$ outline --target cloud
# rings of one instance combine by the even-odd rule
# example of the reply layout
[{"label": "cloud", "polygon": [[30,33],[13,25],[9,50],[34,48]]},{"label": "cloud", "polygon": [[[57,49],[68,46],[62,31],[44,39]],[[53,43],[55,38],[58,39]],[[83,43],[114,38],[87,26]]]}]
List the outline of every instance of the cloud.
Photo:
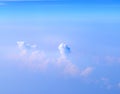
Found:
[{"label": "cloud", "polygon": [[60,68],[61,72],[65,74],[73,75],[77,75],[79,72],[79,70],[76,65],[71,62],[67,57],[68,54],[70,54],[70,48],[65,43],[61,43],[58,48],[60,53],[60,57],[56,58],[53,59],[55,60],[49,59],[47,58],[46,53],[43,53],[45,52],[39,50],[38,48],[37,50],[37,45],[33,44],[33,45],[29,43],[27,43],[23,41],[18,41],[17,44],[17,46],[20,52],[20,54],[19,52],[20,58],[22,61],[28,63],[25,65],[31,66],[29,67],[39,68],[40,70],[43,69],[47,68],[47,66],[51,63],[49,62],[53,62],[50,64],[54,66],[54,65],[59,68]]},{"label": "cloud", "polygon": [[31,68],[42,70],[46,69],[48,65],[49,62],[47,58],[46,57],[45,53],[44,52],[39,50],[38,48],[37,50],[37,45],[24,42],[25,41],[18,41],[17,44],[18,50],[19,48],[19,53],[17,57],[18,57],[19,60],[23,60],[22,61],[25,65],[30,67]]},{"label": "cloud", "polygon": [[79,74],[80,71],[79,70],[77,66],[69,62],[70,63],[66,64],[64,71],[66,73],[71,75],[75,75]]},{"label": "cloud", "polygon": [[24,56],[27,52],[27,50],[25,48],[25,42],[23,41],[18,41],[17,44],[17,46],[20,51],[20,56]]},{"label": "cloud", "polygon": [[17,45],[19,49],[23,49],[25,42],[23,41],[19,41],[18,40]]},{"label": "cloud", "polygon": [[[53,55],[53,57],[50,57],[46,55],[48,54],[43,51],[39,49],[38,48],[36,44],[26,43],[28,42],[22,41],[17,41],[17,47],[19,50],[19,52],[16,57],[18,57],[18,61],[19,59],[25,66],[29,66],[28,67],[36,70],[37,69],[41,71],[50,69],[49,65],[56,69],[56,68],[58,69],[60,74],[62,73],[63,74],[73,76],[77,76],[86,77],[91,74],[93,69],[92,67],[88,67],[82,70],[69,59],[68,55],[71,53],[71,50],[69,46],[65,43],[61,43],[58,47],[58,48],[60,55],[61,56],[57,57]],[[22,64],[21,62],[20,64]]]},{"label": "cloud", "polygon": [[92,67],[88,67],[84,69],[83,69],[80,74],[81,76],[86,77],[92,73],[93,69]]},{"label": "cloud", "polygon": [[[30,44],[23,41],[17,41],[17,46],[19,49],[20,50],[20,54],[24,56],[27,52],[30,52],[30,50],[32,50],[35,51],[37,47],[37,45],[34,44]],[[29,50],[29,51],[28,51]]]},{"label": "cloud", "polygon": [[80,72],[79,68],[68,59],[67,58],[59,57],[56,62],[57,63],[57,67],[60,68],[64,69],[63,70],[62,73],[65,74],[75,76],[79,74]]},{"label": "cloud", "polygon": [[61,43],[58,47],[59,51],[61,55],[61,57],[66,57],[69,53],[70,55],[71,50],[69,46],[67,44],[63,43]]},{"label": "cloud", "polygon": [[18,40],[17,45],[19,49],[24,49],[22,48],[26,49],[30,49],[37,48],[37,45],[33,44],[26,43],[23,41],[19,41]]},{"label": "cloud", "polygon": [[78,67],[70,61],[67,57],[71,52],[71,50],[69,46],[65,43],[61,43],[58,47],[59,53],[60,53],[60,57],[58,58],[57,63],[58,65],[63,67],[63,71],[65,74],[72,75],[76,75],[80,73],[80,71]]},{"label": "cloud", "polygon": [[67,57],[71,52],[71,50],[69,46],[65,43],[61,43],[58,47],[59,51],[61,56],[59,57],[58,62],[59,64],[63,63],[61,64],[64,65],[64,71],[66,74],[75,75],[80,75],[82,77],[86,77],[92,73],[93,69],[92,67],[88,67],[82,70],[79,69],[75,64],[70,61]]}]

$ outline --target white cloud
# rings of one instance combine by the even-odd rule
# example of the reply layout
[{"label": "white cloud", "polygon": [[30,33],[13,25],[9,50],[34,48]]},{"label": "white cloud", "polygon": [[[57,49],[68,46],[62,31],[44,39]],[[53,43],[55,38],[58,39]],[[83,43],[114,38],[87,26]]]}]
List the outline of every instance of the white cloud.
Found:
[{"label": "white cloud", "polygon": [[68,56],[69,53],[70,55],[71,50],[70,52],[70,47],[68,47],[68,45],[64,43],[61,43],[58,48],[59,49],[60,57],[56,58],[55,57],[51,58],[50,58],[46,56],[47,54],[37,48],[37,45],[24,42],[25,41],[18,41],[17,44],[17,46],[20,52],[17,57],[19,57],[17,58],[23,61],[21,62],[24,62],[26,66],[30,66],[28,67],[41,70],[46,70],[50,67],[48,67],[49,65],[52,66],[50,65],[57,67],[54,69],[58,68],[60,70],[59,72],[66,75],[77,76],[85,77],[89,75],[92,71],[93,69],[90,67],[88,67],[82,70],[81,71],[77,65],[76,65],[70,60],[69,59],[67,56]]},{"label": "white cloud", "polygon": [[20,52],[17,57],[18,57],[19,60],[23,60],[22,61],[25,65],[30,67],[31,68],[42,70],[46,69],[48,64],[48,59],[46,57],[44,52],[43,51],[39,51],[37,48],[37,45],[33,44],[26,43],[23,41],[18,41],[17,44],[17,46]]},{"label": "white cloud", "polygon": [[18,41],[17,44],[18,48],[23,49],[23,48],[28,49],[38,48],[36,47],[38,46],[34,44],[30,44],[23,41]]},{"label": "white cloud", "polygon": [[19,47],[20,52],[20,56],[24,56],[27,52],[27,50],[25,48],[25,42],[23,41],[18,41],[17,44],[18,49]]},{"label": "white cloud", "polygon": [[58,58],[57,64],[60,66],[64,67],[64,69],[63,69],[65,74],[74,75],[80,75],[82,77],[86,77],[92,73],[93,69],[92,67],[88,67],[82,70],[81,70],[73,63],[67,58],[67,55],[70,54],[71,50],[70,52],[70,47],[67,47],[69,46],[64,43],[61,43],[58,48],[61,56]]},{"label": "white cloud", "polygon": [[66,74],[74,76],[79,74],[80,73],[79,68],[68,59],[67,58],[59,57],[57,60],[57,66],[63,69],[63,71],[61,71],[65,74]]},{"label": "white cloud", "polygon": [[58,65],[63,67],[63,72],[66,74],[72,75],[76,75],[80,73],[79,68],[68,59],[67,57],[71,52],[71,50],[69,46],[65,43],[61,43],[58,47],[59,52],[61,56],[58,58],[57,63]]},{"label": "white cloud", "polygon": [[31,50],[36,51],[37,45],[33,44],[30,44],[23,41],[17,41],[17,47],[18,47],[20,51],[20,55],[23,56],[27,54],[27,52],[30,52],[27,50]]},{"label": "white cloud", "polygon": [[42,52],[38,51],[34,51],[26,57],[28,61],[27,62],[32,65],[30,66],[33,67],[35,70],[36,68],[42,71],[47,69],[47,67],[49,63],[49,61],[46,57],[45,53],[41,51]]},{"label": "white cloud", "polygon": [[19,41],[18,40],[17,45],[19,49],[23,49],[25,42],[23,41]]},{"label": "white cloud", "polygon": [[61,57],[65,57],[69,54],[70,54],[71,51],[69,46],[67,44],[63,43],[61,43],[58,47],[59,51],[61,55]]}]

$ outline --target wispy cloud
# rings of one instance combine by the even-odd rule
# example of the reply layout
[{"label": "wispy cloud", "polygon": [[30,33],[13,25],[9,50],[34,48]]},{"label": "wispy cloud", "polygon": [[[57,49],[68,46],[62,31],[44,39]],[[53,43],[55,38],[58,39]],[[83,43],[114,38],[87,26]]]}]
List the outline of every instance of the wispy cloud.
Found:
[{"label": "wispy cloud", "polygon": [[81,76],[86,77],[92,73],[93,69],[92,67],[89,67],[85,68],[85,69],[81,71]]}]

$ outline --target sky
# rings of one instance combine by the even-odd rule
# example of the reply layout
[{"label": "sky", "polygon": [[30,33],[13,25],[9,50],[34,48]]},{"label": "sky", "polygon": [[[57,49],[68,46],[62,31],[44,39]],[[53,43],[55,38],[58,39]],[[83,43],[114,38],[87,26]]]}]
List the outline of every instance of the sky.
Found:
[{"label": "sky", "polygon": [[0,94],[120,94],[120,43],[119,45],[120,36],[119,38],[120,32],[120,0],[38,0],[34,1],[30,0],[0,0]]}]

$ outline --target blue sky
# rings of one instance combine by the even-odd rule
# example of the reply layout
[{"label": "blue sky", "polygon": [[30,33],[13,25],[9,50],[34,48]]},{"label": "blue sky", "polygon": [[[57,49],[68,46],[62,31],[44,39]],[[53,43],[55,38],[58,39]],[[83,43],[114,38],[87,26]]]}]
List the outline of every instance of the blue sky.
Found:
[{"label": "blue sky", "polygon": [[[84,0],[86,1],[80,0],[70,1],[66,0],[44,1],[33,1],[23,0],[25,1],[18,0],[15,1],[9,0],[4,1],[0,0],[0,57],[0,93],[3,94],[96,94],[120,94],[120,54],[119,56],[120,50],[119,38],[120,32],[120,2],[117,0]],[[17,1],[22,1],[18,3]]]}]

